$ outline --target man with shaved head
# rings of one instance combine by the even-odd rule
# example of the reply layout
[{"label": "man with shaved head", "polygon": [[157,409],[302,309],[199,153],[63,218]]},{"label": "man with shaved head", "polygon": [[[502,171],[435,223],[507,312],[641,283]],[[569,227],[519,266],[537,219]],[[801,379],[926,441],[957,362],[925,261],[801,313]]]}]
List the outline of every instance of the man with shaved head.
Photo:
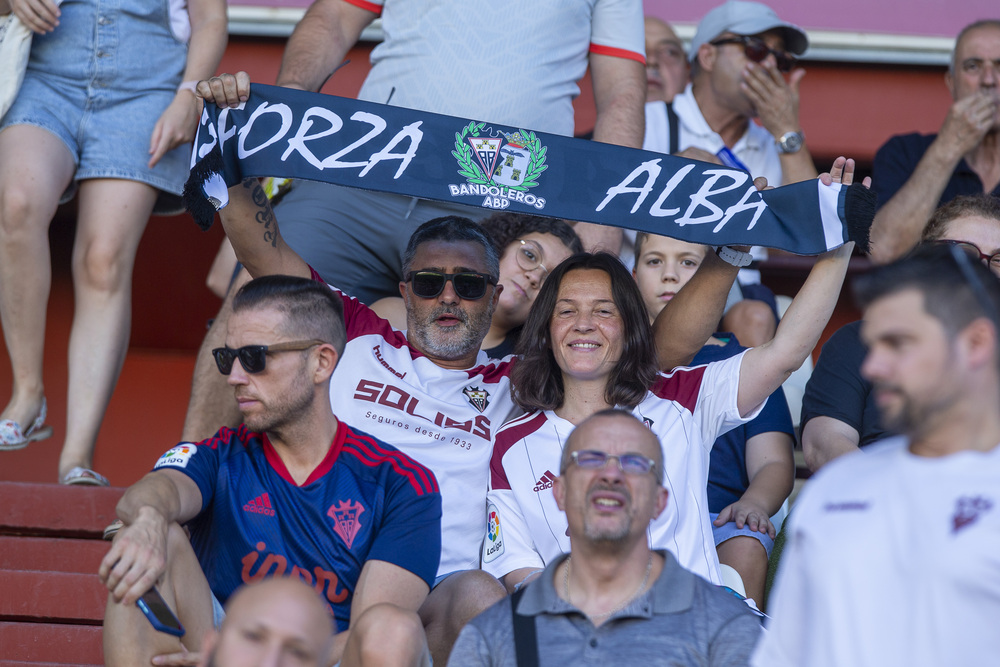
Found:
[{"label": "man with shaved head", "polygon": [[761,628],[756,616],[737,598],[681,567],[669,552],[649,549],[647,533],[651,521],[668,509],[661,445],[651,430],[626,410],[602,410],[580,423],[567,440],[552,491],[568,520],[572,552],[553,561],[534,581],[472,620],[461,633],[448,663],[454,666],[482,665],[513,667],[526,664],[523,657],[531,654],[546,665],[606,664],[745,665]]},{"label": "man with shaved head", "polygon": [[273,578],[240,588],[230,599],[226,607],[226,617],[218,631],[210,631],[204,640],[200,665],[204,667],[244,667],[252,665],[295,665],[323,667],[327,664],[334,632],[333,622],[322,600],[314,589],[297,578]]}]

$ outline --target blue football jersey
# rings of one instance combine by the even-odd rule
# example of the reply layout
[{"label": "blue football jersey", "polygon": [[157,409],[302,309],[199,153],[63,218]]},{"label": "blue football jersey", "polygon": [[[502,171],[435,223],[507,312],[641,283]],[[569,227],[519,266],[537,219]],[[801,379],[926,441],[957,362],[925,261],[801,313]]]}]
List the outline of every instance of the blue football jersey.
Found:
[{"label": "blue football jersey", "polygon": [[265,434],[252,432],[243,424],[238,429],[222,428],[215,436],[198,444],[182,443],[162,455],[154,469],[171,468],[187,474],[199,487],[203,501],[201,513],[188,523],[192,544],[215,596],[224,603],[239,585],[271,576],[297,576],[311,585],[325,598],[341,632],[348,627],[353,590],[367,559],[387,561],[413,573],[432,585],[440,558],[441,500],[437,482],[431,471],[389,445],[341,422],[327,456],[300,487],[295,483]]}]

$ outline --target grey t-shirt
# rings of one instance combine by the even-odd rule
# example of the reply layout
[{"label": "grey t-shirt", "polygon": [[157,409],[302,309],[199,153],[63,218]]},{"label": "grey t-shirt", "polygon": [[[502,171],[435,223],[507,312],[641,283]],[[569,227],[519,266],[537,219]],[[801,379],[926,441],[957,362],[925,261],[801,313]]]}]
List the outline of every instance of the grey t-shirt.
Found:
[{"label": "grey t-shirt", "polygon": [[[558,597],[552,576],[564,557],[552,561],[538,579],[526,588],[517,611],[535,617],[540,664],[553,667],[586,664],[639,665],[668,665],[672,667],[736,667],[747,664],[761,630],[759,619],[747,605],[729,593],[681,567],[669,552],[660,551],[666,560],[663,571],[651,589],[597,628],[577,608]],[[513,637],[512,617],[509,598],[499,602],[475,618],[462,631],[448,661],[449,667],[485,666],[498,667],[517,667]]]}]

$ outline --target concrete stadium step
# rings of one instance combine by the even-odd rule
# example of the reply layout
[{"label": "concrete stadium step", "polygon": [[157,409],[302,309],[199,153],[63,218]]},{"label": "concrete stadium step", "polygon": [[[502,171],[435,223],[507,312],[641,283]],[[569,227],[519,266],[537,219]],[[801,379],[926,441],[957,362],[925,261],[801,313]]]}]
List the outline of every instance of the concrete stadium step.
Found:
[{"label": "concrete stadium step", "polygon": [[97,575],[97,570],[110,545],[101,539],[104,528],[115,519],[115,506],[125,489],[117,488],[69,487],[59,485],[1,482],[0,488],[0,551],[0,592],[0,667],[19,665],[103,665],[102,622],[107,594]]}]

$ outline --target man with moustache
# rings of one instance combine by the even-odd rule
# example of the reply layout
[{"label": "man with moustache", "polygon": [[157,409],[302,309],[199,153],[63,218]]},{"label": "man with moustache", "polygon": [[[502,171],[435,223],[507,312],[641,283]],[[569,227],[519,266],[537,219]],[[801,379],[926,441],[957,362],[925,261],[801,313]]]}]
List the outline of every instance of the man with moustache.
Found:
[{"label": "man with moustache", "polygon": [[922,230],[935,209],[960,195],[990,194],[1000,197],[1000,19],[986,19],[967,25],[958,35],[945,81],[953,102],[938,134],[924,135],[916,133],[894,136],[877,151],[872,172],[875,192],[879,195],[880,206],[871,229],[872,259],[880,264],[899,258],[920,239]]},{"label": "man with moustache", "polygon": [[[150,664],[151,658],[194,665],[203,636],[220,623],[221,607],[241,584],[281,575],[300,578],[322,592],[338,631],[324,664],[332,664],[353,653],[371,651],[399,665],[426,665],[430,657],[418,612],[433,582],[440,554],[441,500],[434,474],[399,451],[338,419],[328,402],[330,378],[345,349],[342,303],[324,286],[307,279],[276,275],[249,282],[237,293],[224,347],[213,350],[217,366],[233,388],[245,422],[237,429],[224,428],[203,443],[182,443],[163,454],[152,471],[126,491],[116,509],[123,524],[98,572],[109,592],[104,624],[104,653],[107,665]],[[187,631],[181,639],[156,631],[135,604],[154,584]],[[378,629],[386,624],[395,629],[391,637]]]},{"label": "man with moustache", "polygon": [[885,425],[903,435],[831,462],[806,485],[792,514],[777,580],[768,605],[772,620],[753,660],[757,666],[924,666],[981,664],[996,653],[995,631],[1000,612],[1000,382],[1000,310],[1000,281],[984,266],[953,244],[923,247],[912,256],[856,279],[856,295],[864,308],[861,335],[869,350],[862,366]]},{"label": "man with moustache", "polygon": [[760,631],[759,619],[739,599],[681,567],[668,551],[650,551],[647,536],[650,522],[666,509],[669,498],[663,482],[662,449],[655,435],[628,411],[613,409],[597,412],[574,429],[563,450],[559,476],[553,482],[552,492],[568,520],[572,552],[551,562],[536,580],[471,621],[461,633],[448,665],[526,667],[525,656],[533,657],[535,665],[620,664],[651,664],[731,666],[745,665]]}]

